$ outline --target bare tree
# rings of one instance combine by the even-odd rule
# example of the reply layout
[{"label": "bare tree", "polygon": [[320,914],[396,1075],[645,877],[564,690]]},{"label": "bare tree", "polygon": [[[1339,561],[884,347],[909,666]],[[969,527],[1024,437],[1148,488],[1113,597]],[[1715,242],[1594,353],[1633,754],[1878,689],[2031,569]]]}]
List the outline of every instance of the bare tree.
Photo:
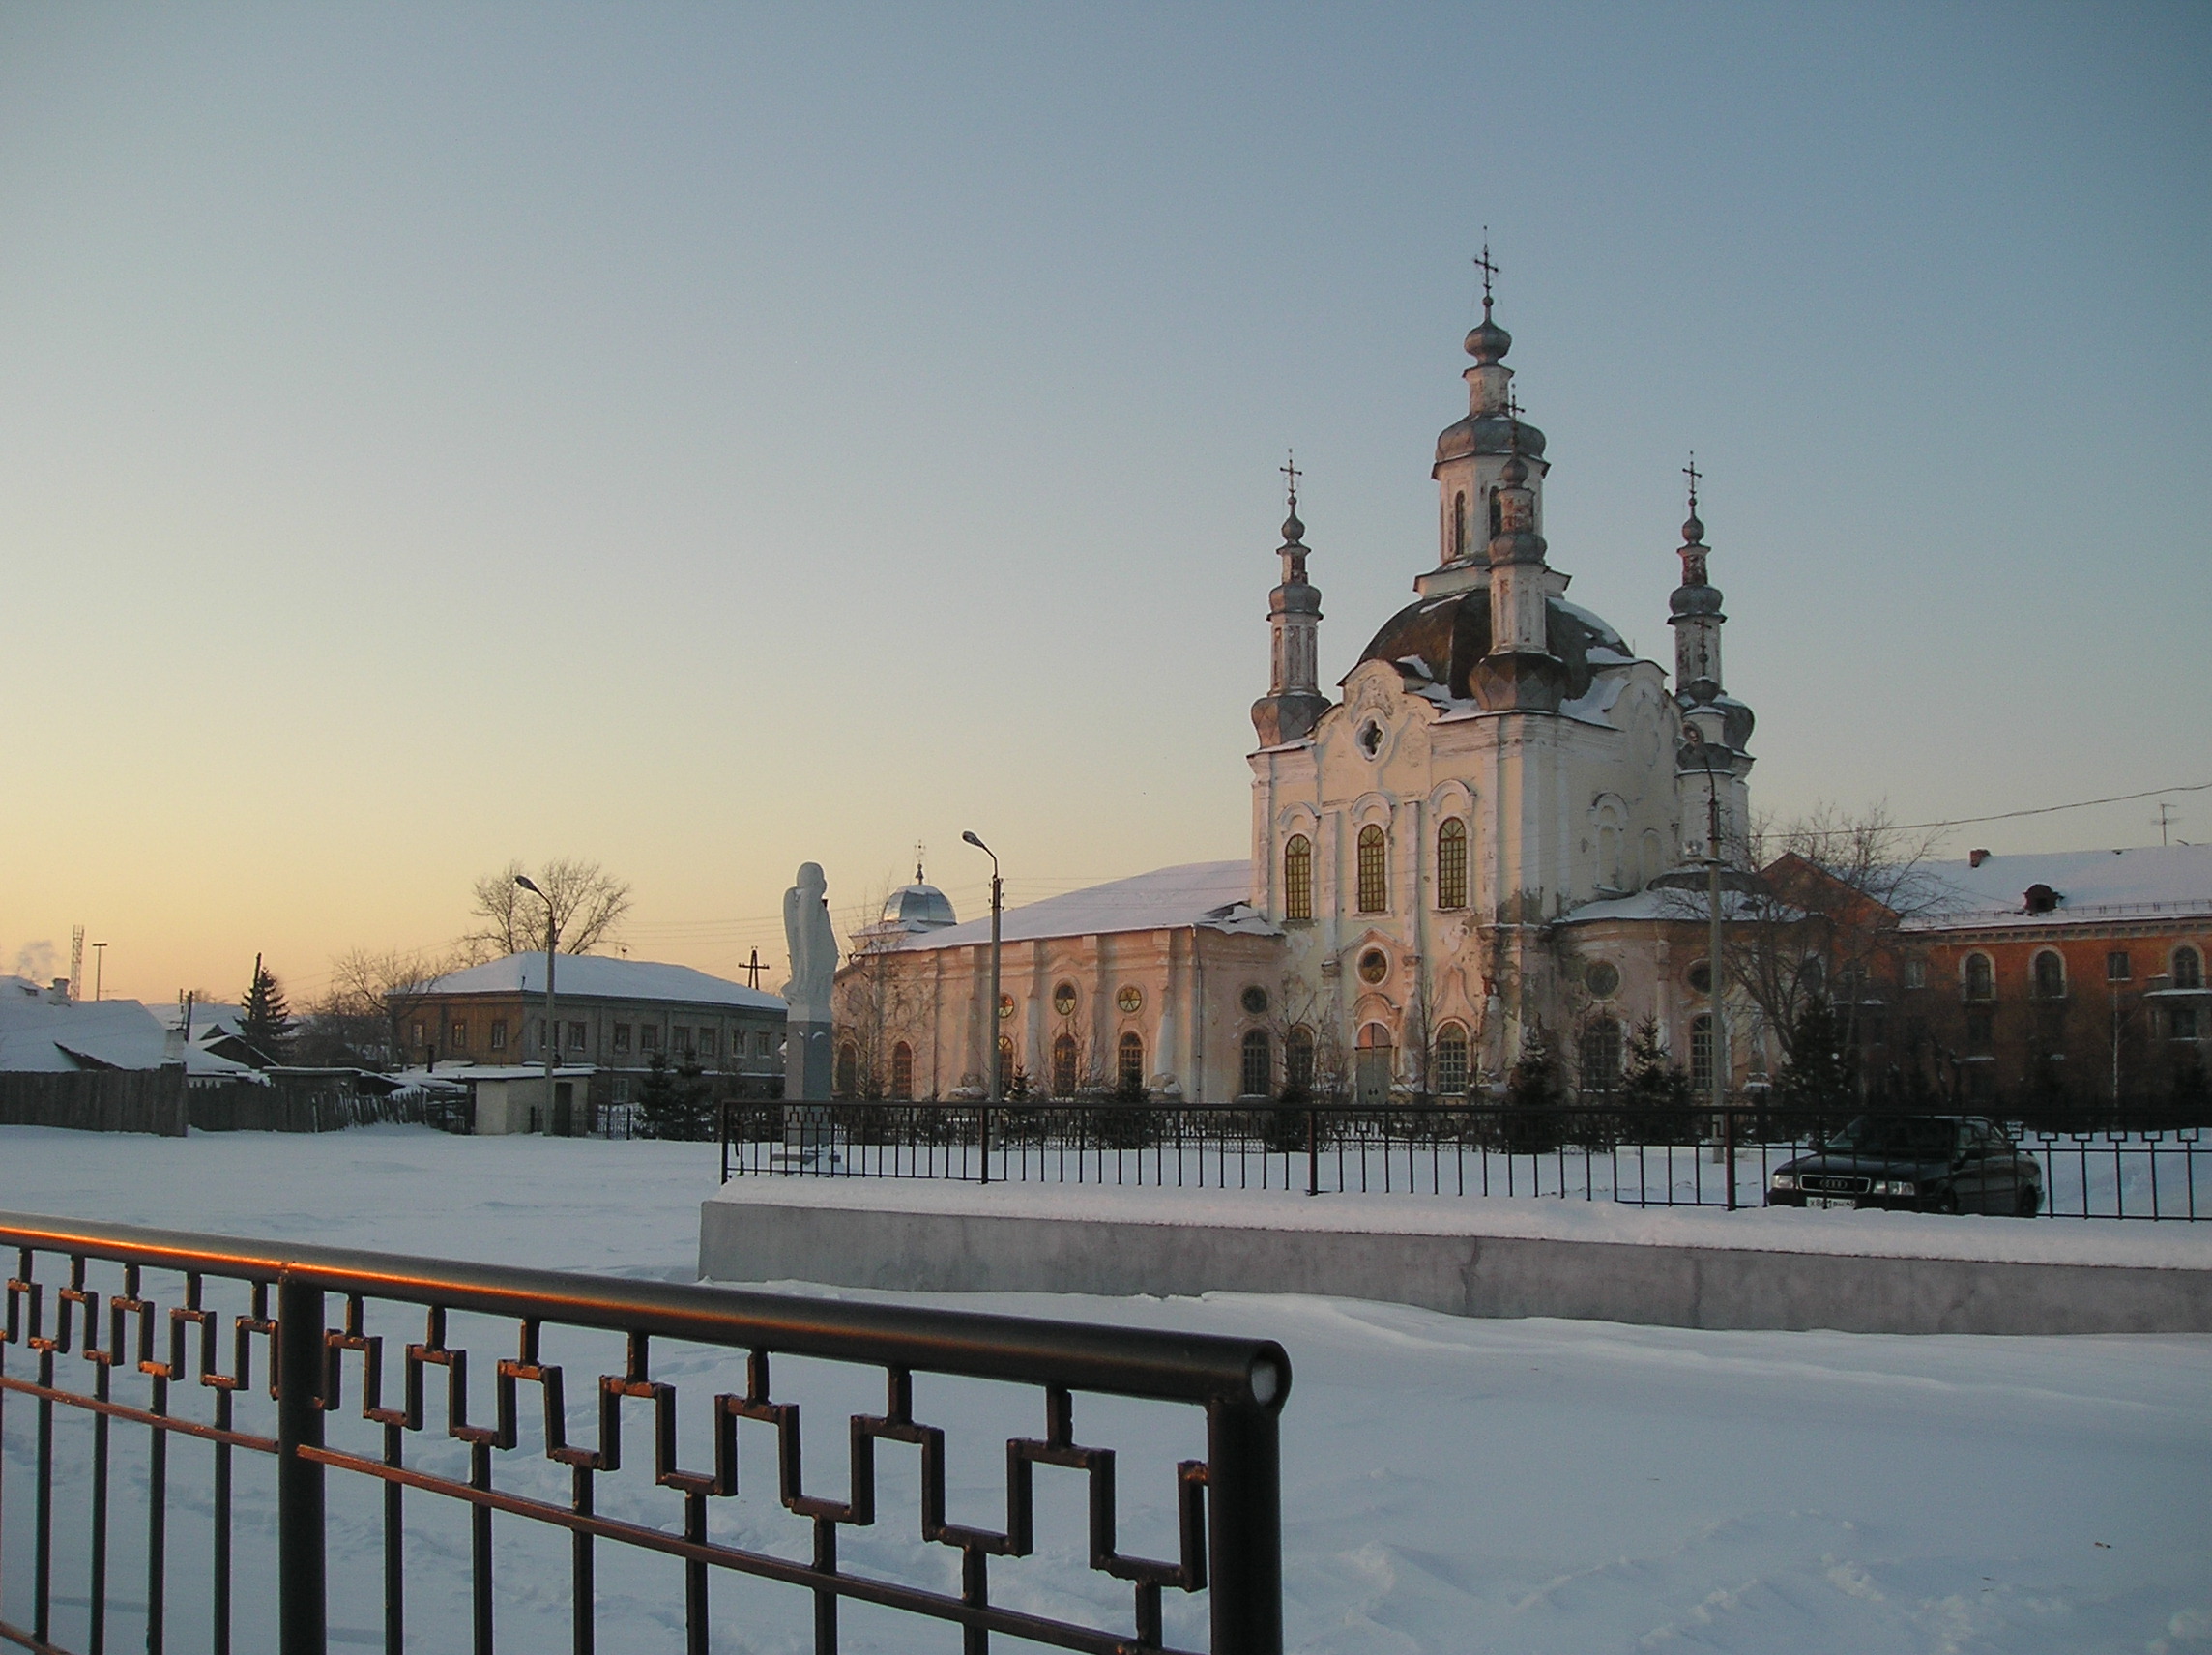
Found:
[{"label": "bare tree", "polygon": [[460,940],[460,948],[476,963],[544,947],[545,906],[515,883],[527,874],[551,905],[562,952],[585,954],[606,940],[632,905],[630,884],[610,874],[596,862],[565,857],[549,862],[533,874],[518,861],[475,882],[473,913],[482,923]]},{"label": "bare tree", "polygon": [[407,1054],[406,1028],[427,1003],[439,977],[466,963],[459,951],[355,949],[334,959],[330,999],[332,1012],[351,1020],[375,1020],[388,1060],[395,1065],[404,1062]]},{"label": "bare tree", "polygon": [[[1791,1058],[1797,1025],[1817,1002],[1830,1007],[1844,1050],[1856,1049],[1866,1009],[1884,1002],[1901,974],[1904,934],[1914,922],[1937,915],[1958,899],[1928,866],[1936,842],[1933,834],[1898,828],[1880,804],[1855,816],[1821,803],[1809,816],[1782,825],[1755,824],[1746,856],[1726,872],[1724,974],[1749,1001],[1787,1059]],[[1703,879],[1693,886],[1669,887],[1671,916],[1702,920],[1708,916]]]}]

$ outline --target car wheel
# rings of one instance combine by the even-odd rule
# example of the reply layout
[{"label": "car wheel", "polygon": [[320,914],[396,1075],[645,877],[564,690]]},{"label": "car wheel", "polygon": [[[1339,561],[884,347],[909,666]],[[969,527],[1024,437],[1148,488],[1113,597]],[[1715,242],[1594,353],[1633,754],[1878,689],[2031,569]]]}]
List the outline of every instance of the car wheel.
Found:
[{"label": "car wheel", "polygon": [[2042,1208],[2042,1192],[2039,1186],[2032,1184],[2023,1184],[2020,1190],[2016,1205],[2018,1216],[2026,1217],[2036,1216]]}]

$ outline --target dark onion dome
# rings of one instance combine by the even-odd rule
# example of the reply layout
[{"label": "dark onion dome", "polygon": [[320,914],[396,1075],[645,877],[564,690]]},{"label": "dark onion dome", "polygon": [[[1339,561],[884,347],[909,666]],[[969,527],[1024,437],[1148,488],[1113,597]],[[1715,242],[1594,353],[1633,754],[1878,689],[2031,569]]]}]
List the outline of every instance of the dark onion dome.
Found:
[{"label": "dark onion dome", "polygon": [[1286,545],[1294,545],[1302,544],[1302,537],[1305,526],[1297,516],[1294,508],[1282,526],[1283,540]]},{"label": "dark onion dome", "polygon": [[[1470,684],[1475,665],[1488,654],[1492,642],[1488,588],[1480,586],[1441,597],[1417,599],[1387,621],[1361,654],[1360,661],[1381,660],[1397,666],[1401,673],[1439,684],[1454,699],[1473,700]],[[1547,600],[1546,649],[1564,666],[1564,698],[1571,701],[1586,694],[1598,670],[1629,662],[1635,655],[1621,636],[1597,615],[1555,597]],[[1407,664],[1412,658],[1426,664],[1425,675]]]},{"label": "dark onion dome", "polygon": [[1532,457],[1542,457],[1547,444],[1543,432],[1525,421],[1516,421],[1502,412],[1492,415],[1470,415],[1442,429],[1438,440],[1436,463],[1440,465],[1473,454],[1502,454],[1513,450],[1516,427],[1520,453]]},{"label": "dark onion dome", "polygon": [[1679,617],[1720,616],[1724,596],[1719,589],[1710,585],[1684,585],[1676,588],[1670,596],[1671,613]]},{"label": "dark onion dome", "polygon": [[1508,352],[1512,342],[1510,334],[1491,319],[1489,304],[1486,300],[1484,319],[1467,334],[1464,349],[1480,365],[1491,365],[1501,360]]},{"label": "dark onion dome", "polygon": [[1683,523],[1681,531],[1685,545],[1698,545],[1703,543],[1704,526],[1700,518],[1693,512]]},{"label": "dark onion dome", "polygon": [[957,923],[954,910],[947,897],[934,886],[922,882],[917,878],[917,882],[894,889],[887,898],[880,920],[883,924],[913,932],[948,927]]}]

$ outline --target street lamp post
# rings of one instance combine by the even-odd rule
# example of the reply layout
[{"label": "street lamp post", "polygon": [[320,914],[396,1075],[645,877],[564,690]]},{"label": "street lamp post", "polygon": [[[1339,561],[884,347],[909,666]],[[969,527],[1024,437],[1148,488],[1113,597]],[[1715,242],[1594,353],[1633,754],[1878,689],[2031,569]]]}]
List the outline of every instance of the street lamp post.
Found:
[{"label": "street lamp post", "polygon": [[103,998],[103,958],[104,948],[108,945],[106,942],[97,941],[93,943],[96,958],[96,1002]]},{"label": "street lamp post", "polygon": [[1003,1079],[1000,1053],[1002,930],[1002,885],[996,854],[973,831],[963,831],[963,841],[983,851],[991,859],[993,870],[990,888],[991,944],[989,1005],[990,1022],[987,1026],[987,1101],[994,1106],[1001,1102]]},{"label": "street lamp post", "polygon": [[544,1082],[544,1101],[546,1127],[550,1132],[555,1126],[554,1096],[558,1024],[556,1020],[555,968],[558,934],[555,913],[551,899],[526,876],[517,874],[514,884],[539,897],[546,907],[546,966],[545,1007],[540,1046]]}]

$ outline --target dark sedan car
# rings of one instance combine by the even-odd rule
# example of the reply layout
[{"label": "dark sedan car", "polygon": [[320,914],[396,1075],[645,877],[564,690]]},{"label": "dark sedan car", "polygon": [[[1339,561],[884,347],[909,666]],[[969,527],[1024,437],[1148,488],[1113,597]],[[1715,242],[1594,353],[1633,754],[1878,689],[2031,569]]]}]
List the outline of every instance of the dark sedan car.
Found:
[{"label": "dark sedan car", "polygon": [[1861,1117],[1834,1136],[1821,1151],[1792,1160],[1772,1173],[1764,1201],[1770,1205],[2034,1215],[2043,1205],[2042,1171],[2032,1156],[2020,1152],[1997,1123],[1975,1117]]}]

